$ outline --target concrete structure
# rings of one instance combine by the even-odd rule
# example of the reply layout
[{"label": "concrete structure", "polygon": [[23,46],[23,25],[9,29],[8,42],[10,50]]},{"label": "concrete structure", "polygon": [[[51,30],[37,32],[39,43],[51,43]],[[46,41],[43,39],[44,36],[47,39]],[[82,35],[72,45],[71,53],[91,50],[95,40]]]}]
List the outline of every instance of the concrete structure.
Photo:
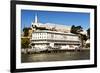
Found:
[{"label": "concrete structure", "polygon": [[33,47],[37,47],[43,49],[44,50],[48,48],[45,48],[49,46],[54,47],[60,47],[60,48],[62,47],[65,48],[63,47],[67,48],[69,46],[79,46],[80,45],[80,41],[78,36],[74,34],[70,33],[58,32],[54,31],[40,30],[42,31],[38,30],[36,32],[35,30],[32,34],[32,36],[31,43]]},{"label": "concrete structure", "polygon": [[32,49],[37,50],[43,50],[41,51],[45,50],[54,49],[52,50],[57,49],[55,50],[60,49],[73,49],[77,48],[80,44],[79,36],[78,36],[75,34],[70,33],[70,27],[65,26],[67,27],[61,25],[51,26],[47,25],[49,26],[45,25],[43,25],[43,24],[38,22],[38,18],[39,17],[35,16],[35,21],[36,22],[32,23],[32,30],[35,32],[32,33],[31,44]]}]

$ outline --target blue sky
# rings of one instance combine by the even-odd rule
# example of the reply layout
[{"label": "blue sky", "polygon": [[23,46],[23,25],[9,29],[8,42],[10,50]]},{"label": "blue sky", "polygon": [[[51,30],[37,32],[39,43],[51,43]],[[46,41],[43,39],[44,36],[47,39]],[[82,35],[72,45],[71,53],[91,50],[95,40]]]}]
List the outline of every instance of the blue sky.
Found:
[{"label": "blue sky", "polygon": [[76,26],[80,25],[84,28],[83,29],[87,30],[90,26],[90,13],[75,12],[63,12],[49,11],[43,11],[29,10],[21,10],[21,29],[23,29],[25,27],[30,27],[32,22],[34,22],[35,14],[39,15],[38,16],[38,19],[40,23],[48,23],[61,24],[69,26],[75,25]]}]

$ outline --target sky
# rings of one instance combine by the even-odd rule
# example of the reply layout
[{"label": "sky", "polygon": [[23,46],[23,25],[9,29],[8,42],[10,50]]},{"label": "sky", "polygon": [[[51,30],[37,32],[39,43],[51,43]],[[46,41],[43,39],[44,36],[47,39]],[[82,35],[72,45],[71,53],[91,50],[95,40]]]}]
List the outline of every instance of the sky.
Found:
[{"label": "sky", "polygon": [[31,10],[21,10],[21,29],[23,29],[25,27],[31,27],[31,23],[34,22],[35,16],[37,13],[38,17],[38,22],[41,23],[45,23],[43,24],[48,23],[59,24],[69,26],[75,25],[76,26],[80,26],[78,25],[82,26],[83,29],[86,30],[90,27],[90,13],[76,12],[63,12],[49,11],[45,11]]}]

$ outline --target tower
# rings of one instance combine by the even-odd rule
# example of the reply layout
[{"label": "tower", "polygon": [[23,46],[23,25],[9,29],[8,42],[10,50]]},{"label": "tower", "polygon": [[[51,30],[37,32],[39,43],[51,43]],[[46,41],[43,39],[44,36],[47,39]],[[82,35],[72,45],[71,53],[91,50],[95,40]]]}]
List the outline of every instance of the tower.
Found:
[{"label": "tower", "polygon": [[35,22],[33,22],[37,24],[38,22],[38,18],[36,13],[35,18]]},{"label": "tower", "polygon": [[39,15],[35,14],[34,22],[31,23],[31,26],[32,30],[36,28],[34,27],[38,27],[39,25],[38,20],[38,16]]},{"label": "tower", "polygon": [[39,26],[38,19],[37,13],[36,15],[35,13],[35,18],[34,23],[33,21],[31,25],[33,26],[31,27],[38,26]]}]

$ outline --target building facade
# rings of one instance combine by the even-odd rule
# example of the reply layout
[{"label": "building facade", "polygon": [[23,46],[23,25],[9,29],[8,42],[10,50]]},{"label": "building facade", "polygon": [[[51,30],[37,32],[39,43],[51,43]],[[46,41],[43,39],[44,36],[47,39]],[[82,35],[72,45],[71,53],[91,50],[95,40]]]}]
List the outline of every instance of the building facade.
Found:
[{"label": "building facade", "polygon": [[32,37],[31,41],[32,47],[35,47],[40,48],[44,50],[49,49],[46,47],[50,47],[49,46],[53,48],[54,47],[61,47],[58,49],[62,49],[62,47],[65,47],[67,50],[67,46],[79,46],[80,45],[80,41],[78,36],[74,34],[70,33],[59,32],[53,31],[41,30],[43,31],[38,30],[40,31],[36,31],[32,33]]},{"label": "building facade", "polygon": [[[38,23],[38,19],[36,15],[35,17],[35,21],[36,22],[32,23],[32,30],[35,32],[32,32],[31,44],[30,42],[32,49],[36,50],[40,49],[41,50],[56,49],[75,49],[76,46],[77,48],[80,44],[81,43],[78,35],[74,34],[71,33],[67,31],[67,33],[66,31],[65,33],[65,28],[67,29],[67,27],[65,27],[64,28],[64,29],[61,30],[64,30],[64,31],[59,31],[58,32],[57,27],[54,26],[54,27],[48,29],[48,28],[42,25],[38,25],[41,23]],[[54,28],[53,29],[53,30],[50,29]],[[68,27],[68,31],[69,29]]]}]

